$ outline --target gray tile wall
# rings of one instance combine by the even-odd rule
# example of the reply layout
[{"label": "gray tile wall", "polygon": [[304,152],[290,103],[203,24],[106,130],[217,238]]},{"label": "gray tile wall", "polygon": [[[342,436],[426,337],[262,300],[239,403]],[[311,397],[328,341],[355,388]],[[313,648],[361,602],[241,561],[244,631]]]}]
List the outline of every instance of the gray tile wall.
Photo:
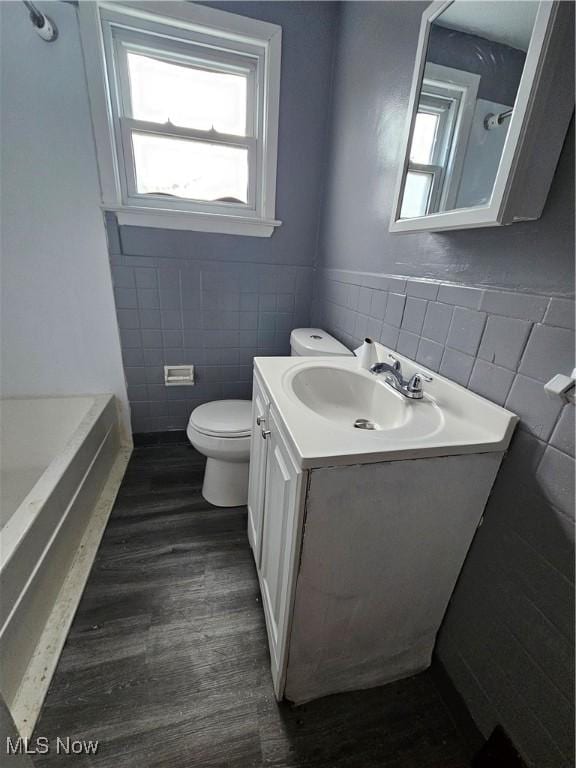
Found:
[{"label": "gray tile wall", "polygon": [[317,271],[313,320],[352,347],[367,334],[518,414],[522,418],[487,506],[485,517],[471,548],[439,637],[437,652],[485,735],[501,722],[530,764],[542,768],[567,768],[572,765],[574,720],[574,408],[544,394],[543,383],[556,373],[570,373],[574,365],[574,304],[571,300],[334,269]]},{"label": "gray tile wall", "polygon": [[317,271],[313,316],[315,323],[332,332],[350,347],[358,344],[364,336],[368,335],[488,398],[517,412],[524,419],[523,426],[542,440],[548,440],[560,411],[559,401],[552,400],[545,395],[542,384],[556,373],[570,373],[574,365],[574,305],[571,300],[461,286],[423,280],[328,269]]},{"label": "gray tile wall", "polygon": [[[201,403],[222,398],[251,398],[253,356],[258,355],[289,355],[289,333],[294,326],[308,325],[312,291],[312,268],[306,266],[276,265],[205,260],[186,257],[125,255],[121,245],[114,216],[108,216],[109,246],[117,314],[130,404],[133,433],[185,429],[191,410]],[[192,386],[165,387],[163,365],[194,364],[196,383]]]}]

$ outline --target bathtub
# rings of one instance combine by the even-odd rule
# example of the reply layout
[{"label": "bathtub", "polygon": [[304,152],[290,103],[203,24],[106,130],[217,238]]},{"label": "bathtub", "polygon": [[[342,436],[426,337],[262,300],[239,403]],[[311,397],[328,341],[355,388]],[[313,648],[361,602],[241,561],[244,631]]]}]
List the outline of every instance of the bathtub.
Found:
[{"label": "bathtub", "polygon": [[112,395],[66,397],[12,398],[0,400],[0,689],[22,737],[31,735],[102,535],[131,451],[131,445],[121,438],[115,401]]}]

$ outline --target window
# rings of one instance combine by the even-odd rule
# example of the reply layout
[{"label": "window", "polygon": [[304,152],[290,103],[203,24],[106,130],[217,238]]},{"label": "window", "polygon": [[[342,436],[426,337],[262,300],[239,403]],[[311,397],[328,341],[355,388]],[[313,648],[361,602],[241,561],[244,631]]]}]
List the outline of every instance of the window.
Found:
[{"label": "window", "polygon": [[478,87],[479,76],[437,65],[427,64],[413,129],[400,218],[413,218],[453,207],[460,182],[460,174],[465,154]]},{"label": "window", "polygon": [[458,114],[459,104],[457,99],[424,92],[424,82],[414,126],[402,213],[405,218],[421,216],[438,210],[441,190],[444,182],[444,174],[450,149],[452,135]]},{"label": "window", "polygon": [[281,223],[275,220],[275,189],[280,63],[280,27],[193,4],[133,3],[126,7],[114,2],[80,3],[81,26],[100,171],[104,208],[116,211],[121,223],[267,236]]}]

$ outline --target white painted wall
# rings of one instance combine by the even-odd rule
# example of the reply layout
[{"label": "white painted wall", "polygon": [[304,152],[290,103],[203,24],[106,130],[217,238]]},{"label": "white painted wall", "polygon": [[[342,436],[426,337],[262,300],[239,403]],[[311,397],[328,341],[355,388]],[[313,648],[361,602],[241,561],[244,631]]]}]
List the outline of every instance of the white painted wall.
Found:
[{"label": "white painted wall", "polygon": [[49,3],[49,12],[61,32],[56,42],[46,43],[36,35],[23,4],[0,2],[1,89],[0,94],[1,302],[0,388],[3,396],[79,394],[113,392],[121,405],[125,429],[130,426],[103,217],[99,207],[99,184],[76,10],[71,4]]}]

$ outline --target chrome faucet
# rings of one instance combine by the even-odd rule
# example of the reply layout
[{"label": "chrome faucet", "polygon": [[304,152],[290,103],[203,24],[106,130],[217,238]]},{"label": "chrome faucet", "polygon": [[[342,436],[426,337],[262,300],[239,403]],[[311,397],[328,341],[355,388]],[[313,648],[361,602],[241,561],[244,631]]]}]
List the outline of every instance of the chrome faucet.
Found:
[{"label": "chrome faucet", "polygon": [[369,369],[372,374],[377,375],[385,374],[385,382],[397,391],[407,398],[416,400],[423,398],[423,380],[432,381],[432,378],[420,373],[416,373],[408,380],[404,379],[402,372],[400,362],[393,357],[394,361],[392,365],[384,362],[378,362],[373,364]]}]

